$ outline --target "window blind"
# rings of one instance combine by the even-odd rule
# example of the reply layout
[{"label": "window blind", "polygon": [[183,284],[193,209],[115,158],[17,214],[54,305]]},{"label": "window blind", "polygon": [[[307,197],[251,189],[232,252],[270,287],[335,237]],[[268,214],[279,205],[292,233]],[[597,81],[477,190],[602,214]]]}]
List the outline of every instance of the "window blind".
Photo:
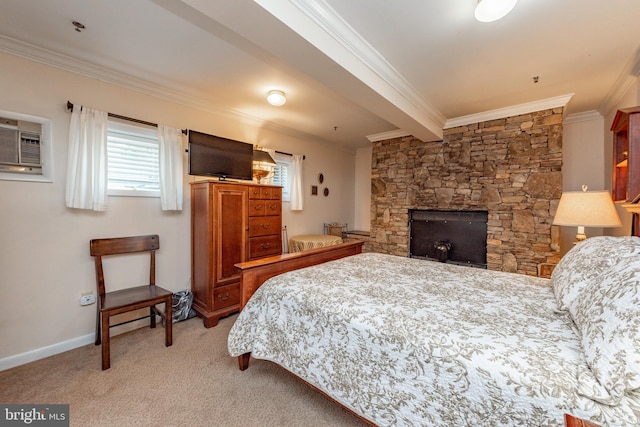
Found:
[{"label": "window blind", "polygon": [[108,189],[113,190],[159,191],[159,149],[156,131],[109,122],[107,142],[108,160]]}]

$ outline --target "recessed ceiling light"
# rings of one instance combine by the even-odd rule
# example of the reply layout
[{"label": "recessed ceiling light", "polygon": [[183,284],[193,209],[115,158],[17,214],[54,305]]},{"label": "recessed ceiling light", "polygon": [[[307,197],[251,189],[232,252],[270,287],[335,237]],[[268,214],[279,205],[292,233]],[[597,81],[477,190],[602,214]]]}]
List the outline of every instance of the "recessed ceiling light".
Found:
[{"label": "recessed ceiling light", "polygon": [[475,16],[478,21],[483,22],[492,22],[500,19],[507,15],[515,6],[518,0],[479,0],[475,10]]},{"label": "recessed ceiling light", "polygon": [[285,104],[286,102],[286,98],[284,92],[279,90],[272,90],[268,92],[268,94],[267,99],[270,104],[274,106],[281,106]]}]

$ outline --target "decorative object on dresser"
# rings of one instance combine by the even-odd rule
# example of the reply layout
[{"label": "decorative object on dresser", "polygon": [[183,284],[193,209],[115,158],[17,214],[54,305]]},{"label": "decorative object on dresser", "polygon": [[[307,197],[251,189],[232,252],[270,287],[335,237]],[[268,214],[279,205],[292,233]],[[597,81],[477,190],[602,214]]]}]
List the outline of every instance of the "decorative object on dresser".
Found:
[{"label": "decorative object on dresser", "polygon": [[[102,344],[102,370],[110,369],[110,328],[116,326],[149,317],[151,329],[156,327],[156,314],[163,318],[165,327],[165,343],[167,347],[172,345],[172,292],[155,285],[155,251],[159,249],[159,235],[154,235],[97,239],[90,240],[90,253],[95,259],[96,277],[99,297],[97,309],[95,345]],[[102,260],[104,256],[142,253],[147,252],[150,260],[149,269],[149,283],[146,285],[106,292],[103,264]],[[110,317],[120,314],[135,311],[143,308],[149,308],[149,315],[115,324],[110,326]],[[165,313],[159,310],[154,306],[165,303]]]},{"label": "decorative object on dresser", "polygon": [[194,295],[193,307],[207,328],[217,325],[219,318],[238,311],[240,307],[240,271],[233,265],[243,262],[281,254],[282,250],[281,232],[282,222],[281,214],[282,210],[281,187],[211,181],[198,181],[191,184],[192,282],[192,291]]},{"label": "decorative object on dresser", "polygon": [[269,154],[268,152],[262,150],[260,146],[257,146],[253,151],[253,157],[252,166],[253,176],[257,181],[259,185],[262,179],[270,177],[273,173],[273,167],[277,165],[277,164]]}]

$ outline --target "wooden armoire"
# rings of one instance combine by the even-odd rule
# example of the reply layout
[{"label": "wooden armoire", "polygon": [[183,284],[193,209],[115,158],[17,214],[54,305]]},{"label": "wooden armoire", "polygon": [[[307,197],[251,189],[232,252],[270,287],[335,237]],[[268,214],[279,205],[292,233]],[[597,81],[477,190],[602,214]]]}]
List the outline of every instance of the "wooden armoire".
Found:
[{"label": "wooden armoire", "polygon": [[216,181],[211,181],[197,181],[191,183],[191,225],[192,283],[191,288],[194,296],[193,307],[207,328],[217,325],[219,318],[240,310],[240,272],[234,264],[282,253],[282,210],[281,187]]}]

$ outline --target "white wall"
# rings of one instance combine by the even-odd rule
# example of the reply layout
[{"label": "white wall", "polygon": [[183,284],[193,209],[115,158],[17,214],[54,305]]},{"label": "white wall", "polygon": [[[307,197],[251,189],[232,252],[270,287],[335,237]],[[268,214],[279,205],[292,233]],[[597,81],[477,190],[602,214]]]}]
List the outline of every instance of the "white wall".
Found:
[{"label": "white wall", "polygon": [[355,166],[356,181],[355,186],[355,217],[353,226],[348,227],[353,230],[370,231],[371,217],[371,180],[372,158],[372,147],[359,148],[356,153]]},{"label": "white wall", "polygon": [[[608,189],[605,163],[606,159],[606,150],[603,131],[605,122],[601,114],[595,111],[566,116],[563,125],[563,165],[562,169],[563,181],[563,191],[580,191],[583,184],[588,186],[589,190],[603,190]],[[561,253],[565,253],[572,248],[577,231],[577,227],[561,227]],[[603,235],[603,228],[586,228],[587,236]]]},{"label": "white wall", "polygon": [[[302,140],[240,121],[234,117],[199,110],[7,54],[0,53],[3,77],[0,81],[0,109],[51,119],[53,128],[53,183],[0,181],[0,370],[92,341],[96,305],[81,307],[79,301],[82,292],[96,290],[93,260],[89,255],[89,240],[93,238],[156,233],[160,235],[161,247],[158,253],[157,282],[172,291],[188,288],[190,281],[190,230],[189,183],[193,177],[185,176],[185,209],[181,212],[161,212],[158,198],[109,197],[107,212],[100,213],[65,208],[64,199],[68,130],[70,116],[65,107],[67,101],[126,116],[180,128],[188,128],[240,140],[291,153],[305,154],[304,171],[305,207],[303,212],[291,212],[287,202],[283,207],[283,221],[291,235],[303,233],[322,233],[324,221],[354,222],[355,152],[337,150],[332,144]],[[309,189],[320,171],[325,175],[324,185],[330,189],[330,195],[311,197]],[[125,267],[117,277],[139,277],[140,273]]]}]

